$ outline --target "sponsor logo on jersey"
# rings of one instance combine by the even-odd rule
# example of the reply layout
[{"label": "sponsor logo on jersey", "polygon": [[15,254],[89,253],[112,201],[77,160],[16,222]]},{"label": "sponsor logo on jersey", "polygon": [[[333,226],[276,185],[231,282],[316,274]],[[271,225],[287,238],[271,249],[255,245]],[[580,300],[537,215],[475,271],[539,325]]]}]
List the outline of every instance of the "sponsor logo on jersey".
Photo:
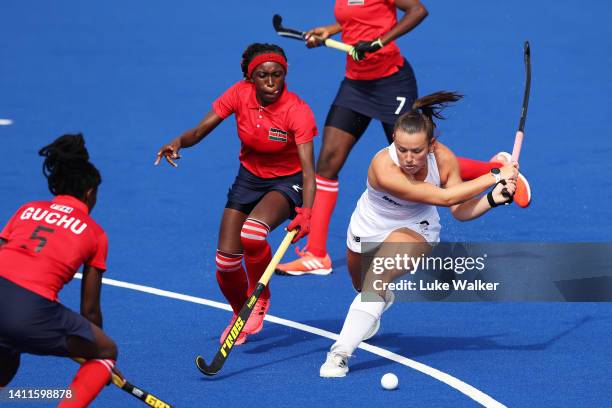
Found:
[{"label": "sponsor logo on jersey", "polygon": [[363,5],[365,4],[365,0],[348,0],[348,5],[350,6],[359,5]]},{"label": "sponsor logo on jersey", "polygon": [[397,202],[385,195],[381,198],[388,202],[396,206],[401,206],[401,204]]},{"label": "sponsor logo on jersey", "polygon": [[270,128],[269,133],[269,140],[281,142],[287,142],[287,137],[288,133],[287,132],[277,128]]}]

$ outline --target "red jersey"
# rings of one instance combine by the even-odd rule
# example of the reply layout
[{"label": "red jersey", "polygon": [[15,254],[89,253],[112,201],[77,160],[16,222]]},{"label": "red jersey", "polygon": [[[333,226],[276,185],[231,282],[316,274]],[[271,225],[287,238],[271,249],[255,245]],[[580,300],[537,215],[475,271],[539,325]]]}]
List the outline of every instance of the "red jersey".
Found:
[{"label": "red jersey", "polygon": [[58,195],[51,201],[30,202],[19,208],[2,231],[0,237],[7,241],[0,249],[0,276],[10,281],[52,301],[57,301],[57,295],[64,285],[71,280],[79,267],[84,264],[105,271],[108,245],[107,238],[104,232],[88,214],[88,207],[81,201],[71,196]]},{"label": "red jersey", "polygon": [[[392,29],[397,23],[397,11],[393,0],[336,0],[334,10],[335,17],[342,30],[342,42],[353,45],[360,41],[374,41]],[[346,72],[346,78],[358,80],[369,80],[382,78],[391,75],[399,70],[404,64],[404,60],[394,40],[375,53],[367,54],[364,60],[357,62],[347,55]]]},{"label": "red jersey", "polygon": [[243,166],[252,173],[261,178],[273,178],[295,174],[302,170],[297,150],[297,145],[306,143],[311,141],[317,133],[316,123],[310,107],[295,94],[288,91],[286,84],[280,97],[276,102],[264,107],[260,105],[256,97],[255,85],[251,82],[243,80],[238,82],[231,87],[213,103],[213,108],[216,114],[224,119],[234,113],[236,117],[238,134],[241,141],[240,161]]}]

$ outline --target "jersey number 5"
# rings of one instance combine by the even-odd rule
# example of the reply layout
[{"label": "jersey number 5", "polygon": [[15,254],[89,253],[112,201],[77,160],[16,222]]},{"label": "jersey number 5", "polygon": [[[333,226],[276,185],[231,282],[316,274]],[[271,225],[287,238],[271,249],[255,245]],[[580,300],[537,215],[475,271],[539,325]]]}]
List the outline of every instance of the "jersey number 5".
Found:
[{"label": "jersey number 5", "polygon": [[396,100],[399,101],[399,105],[395,112],[396,115],[400,113],[405,104],[406,100],[406,97],[398,97],[400,96],[396,97]]},{"label": "jersey number 5", "polygon": [[34,239],[40,241],[38,245],[36,247],[34,252],[39,253],[47,243],[47,238],[38,234],[42,231],[43,232],[53,233],[54,229],[47,227],[39,225],[35,229],[30,237],[30,239]]}]

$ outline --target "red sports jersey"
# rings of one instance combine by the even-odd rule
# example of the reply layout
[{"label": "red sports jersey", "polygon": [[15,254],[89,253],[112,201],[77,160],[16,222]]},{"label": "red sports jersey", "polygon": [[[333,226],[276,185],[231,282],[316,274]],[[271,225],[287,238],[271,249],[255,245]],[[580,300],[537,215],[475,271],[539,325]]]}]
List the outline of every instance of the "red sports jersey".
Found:
[{"label": "red sports jersey", "polygon": [[[342,42],[353,45],[360,41],[374,41],[392,29],[397,23],[396,7],[393,0],[336,0],[334,10],[335,17],[342,30]],[[382,78],[391,75],[399,70],[404,64],[404,60],[396,43],[391,42],[375,53],[367,54],[365,59],[358,62],[347,56],[346,71],[346,78],[360,80],[369,80]]]},{"label": "red sports jersey", "polygon": [[7,241],[0,249],[0,276],[41,296],[53,301],[57,301],[57,295],[64,285],[71,280],[79,267],[84,264],[105,271],[108,246],[107,238],[104,232],[88,214],[88,207],[81,201],[71,196],[59,195],[51,201],[31,202],[24,205],[14,214],[0,234],[0,238]]},{"label": "red sports jersey", "polygon": [[303,144],[312,140],[317,133],[316,123],[310,107],[295,94],[289,91],[286,85],[280,98],[273,104],[263,107],[259,103],[256,97],[255,85],[251,82],[243,80],[238,82],[231,87],[213,103],[213,108],[216,114],[224,119],[235,112],[238,132],[241,143],[240,161],[244,167],[257,176],[263,178],[272,178],[294,174],[301,171],[301,165],[297,151],[297,144]]}]

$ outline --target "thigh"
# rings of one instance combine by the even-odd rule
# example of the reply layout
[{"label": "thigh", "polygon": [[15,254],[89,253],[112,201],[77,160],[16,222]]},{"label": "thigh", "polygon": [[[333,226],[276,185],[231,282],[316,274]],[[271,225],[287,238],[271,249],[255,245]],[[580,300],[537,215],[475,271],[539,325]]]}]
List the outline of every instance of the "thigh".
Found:
[{"label": "thigh", "polygon": [[362,286],[362,268],[361,270],[362,262],[362,255],[347,248],[347,253],[346,257],[347,261],[347,268],[352,281],[352,285],[356,291],[361,292]]},{"label": "thigh", "polygon": [[389,123],[381,122],[382,127],[385,134],[388,142],[389,144],[393,143],[394,139],[394,124]]},{"label": "thigh", "polygon": [[18,370],[20,363],[20,353],[16,350],[9,348],[0,347],[0,387],[4,387],[9,384],[14,377]]},{"label": "thigh", "polygon": [[323,143],[317,163],[317,173],[326,178],[335,179],[347,158],[352,148],[366,130],[372,118],[344,106],[332,105],[326,119],[323,137]]},{"label": "thigh", "polygon": [[289,218],[292,213],[293,209],[292,203],[289,200],[283,193],[274,190],[267,193],[258,203],[249,215],[249,217],[256,219],[265,223],[273,230]]},{"label": "thigh", "polygon": [[68,336],[67,343],[69,356],[74,357],[81,357],[87,359],[117,359],[117,347],[113,340],[101,329],[95,325],[90,323],[91,330],[93,334],[93,340],[88,340],[79,336]]},{"label": "thigh", "polygon": [[219,250],[228,254],[238,254],[242,253],[242,247],[240,239],[240,233],[243,225],[248,215],[247,214],[237,210],[229,208],[225,208],[223,214],[219,231],[218,246]]},{"label": "thigh", "polygon": [[[420,258],[427,255],[431,252],[431,246],[422,235],[408,228],[400,228],[390,233],[384,241],[376,250],[373,257],[387,259],[405,259]],[[411,272],[411,265],[410,261],[407,268],[403,267],[404,263],[402,260],[402,266],[398,268],[393,267],[389,268],[385,267],[381,273],[374,273],[371,267],[365,275],[363,284],[364,290],[368,291],[375,292],[384,297],[385,291],[377,289],[382,287],[382,284],[391,282],[407,273]]]}]

